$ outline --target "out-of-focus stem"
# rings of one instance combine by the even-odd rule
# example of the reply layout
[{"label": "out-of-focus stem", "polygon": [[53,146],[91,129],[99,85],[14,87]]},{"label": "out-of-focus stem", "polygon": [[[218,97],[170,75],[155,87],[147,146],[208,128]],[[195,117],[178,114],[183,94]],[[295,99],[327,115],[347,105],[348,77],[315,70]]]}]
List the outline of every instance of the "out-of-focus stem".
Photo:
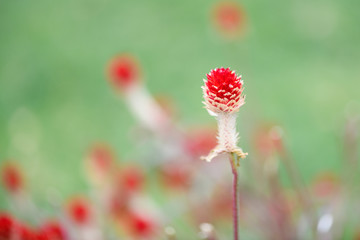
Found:
[{"label": "out-of-focus stem", "polygon": [[150,94],[144,86],[140,85],[136,85],[129,90],[125,96],[126,100],[129,105],[130,109],[140,122],[147,128],[154,132],[161,132],[165,131],[169,129],[171,125],[171,121],[163,110]]},{"label": "out-of-focus stem", "polygon": [[292,239],[292,228],[290,222],[290,217],[287,211],[286,206],[286,204],[279,182],[277,169],[274,173],[269,175],[267,179],[267,182],[268,180],[270,186],[272,207],[275,205],[277,213],[273,215],[273,217],[277,224],[277,230],[276,230],[278,235],[277,238],[279,238],[283,240]]},{"label": "out-of-focus stem", "polygon": [[309,223],[310,227],[311,225],[312,235],[313,239],[317,238],[316,237],[317,218],[314,211],[313,210],[313,204],[310,198],[310,194],[308,193],[304,183],[299,174],[297,170],[294,162],[284,147],[283,146],[279,152],[279,153],[283,161],[285,168],[289,175],[289,177],[295,189],[298,196],[298,198],[307,216]]},{"label": "out-of-focus stem", "polygon": [[[358,174],[358,151],[357,147],[358,135],[357,137],[358,129],[358,125],[359,121],[357,117],[352,117],[347,120],[345,128],[344,139],[344,164],[342,176],[346,186],[347,194],[344,205],[345,207],[344,211],[347,216],[352,216],[353,208],[354,204],[354,199],[359,193],[359,191],[356,183]],[[347,220],[343,220],[343,235],[349,234],[354,226],[354,225],[350,219],[353,217],[349,217]]]},{"label": "out-of-focus stem", "polygon": [[234,240],[239,240],[239,218],[240,202],[240,198],[239,171],[239,160],[237,155],[233,153],[232,153],[230,157],[231,167],[232,167],[233,179],[233,228]]},{"label": "out-of-focus stem", "polygon": [[358,160],[357,139],[357,134],[358,130],[357,126],[358,122],[356,118],[353,118],[348,120],[345,128],[344,141],[344,153],[345,165],[343,175],[344,173],[344,179],[348,185],[349,186],[346,186],[351,188],[354,184],[353,184],[356,178]]}]

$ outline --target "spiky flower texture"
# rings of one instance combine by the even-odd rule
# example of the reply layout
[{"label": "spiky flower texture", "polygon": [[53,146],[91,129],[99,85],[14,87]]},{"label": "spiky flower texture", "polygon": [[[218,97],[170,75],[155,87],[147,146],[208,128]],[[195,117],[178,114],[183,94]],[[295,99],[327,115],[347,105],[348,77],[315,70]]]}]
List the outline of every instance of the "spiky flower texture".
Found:
[{"label": "spiky flower texture", "polygon": [[237,147],[238,135],[236,128],[236,114],[241,106],[245,103],[245,98],[242,94],[243,88],[243,82],[240,75],[236,75],[235,71],[230,70],[230,68],[219,68],[211,70],[207,76],[207,80],[204,80],[205,85],[202,87],[203,91],[205,107],[211,115],[216,117],[218,121],[218,145],[212,150],[208,156],[203,159],[210,161],[221,153],[227,152],[228,153],[234,153],[240,158],[244,158],[247,154],[243,153],[241,148]]},{"label": "spiky flower texture", "polygon": [[207,75],[207,80],[204,80],[205,84],[203,88],[205,103],[207,109],[215,114],[223,112],[230,113],[237,112],[244,103],[244,98],[245,97],[241,96],[243,83],[241,76],[237,76],[234,71],[231,71],[230,68],[220,68],[212,70]]}]

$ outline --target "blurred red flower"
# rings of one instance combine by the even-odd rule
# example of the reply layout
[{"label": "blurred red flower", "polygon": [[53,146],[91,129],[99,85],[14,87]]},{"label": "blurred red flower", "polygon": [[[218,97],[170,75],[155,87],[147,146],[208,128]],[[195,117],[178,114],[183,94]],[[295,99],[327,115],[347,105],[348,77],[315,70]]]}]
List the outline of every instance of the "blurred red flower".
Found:
[{"label": "blurred red flower", "polygon": [[23,178],[20,170],[17,165],[14,164],[9,162],[4,165],[2,171],[2,181],[4,186],[9,192],[14,193],[20,191],[23,186]]},{"label": "blurred red flower", "polygon": [[65,240],[67,239],[65,230],[59,222],[55,221],[47,221],[42,227],[39,234],[42,238],[40,239],[49,240]]},{"label": "blurred red flower", "polygon": [[68,213],[70,217],[73,221],[74,222],[80,225],[84,225],[88,224],[91,219],[91,211],[89,202],[84,198],[82,197],[77,197],[70,200],[70,201],[68,205]]},{"label": "blurred red flower", "polygon": [[214,8],[213,13],[213,19],[215,24],[219,31],[228,36],[234,36],[240,33],[243,29],[245,21],[245,16],[243,8],[236,2],[228,1],[222,1],[217,4]]},{"label": "blurred red flower", "polygon": [[110,80],[114,85],[117,88],[121,90],[125,90],[132,85],[138,82],[140,79],[141,74],[139,65],[136,59],[132,56],[128,54],[123,54],[116,56],[112,59],[109,61],[107,72],[108,70],[108,76]]},{"label": "blurred red flower", "polygon": [[0,240],[7,240],[11,239],[11,237],[15,224],[15,222],[13,218],[9,215],[4,213],[0,213]]},{"label": "blurred red flower", "polygon": [[133,214],[129,216],[128,221],[128,226],[131,232],[134,237],[149,237],[154,233],[155,227],[155,223],[148,217],[144,215],[134,214]]}]

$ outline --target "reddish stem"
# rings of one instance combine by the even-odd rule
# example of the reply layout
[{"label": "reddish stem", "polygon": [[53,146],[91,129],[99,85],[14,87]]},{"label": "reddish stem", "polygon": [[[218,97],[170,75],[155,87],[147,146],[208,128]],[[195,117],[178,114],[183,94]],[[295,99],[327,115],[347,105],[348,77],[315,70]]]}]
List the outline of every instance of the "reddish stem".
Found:
[{"label": "reddish stem", "polygon": [[239,181],[238,160],[236,155],[232,154],[230,158],[233,176],[233,226],[234,236],[234,240],[239,240],[239,216],[240,200]]}]

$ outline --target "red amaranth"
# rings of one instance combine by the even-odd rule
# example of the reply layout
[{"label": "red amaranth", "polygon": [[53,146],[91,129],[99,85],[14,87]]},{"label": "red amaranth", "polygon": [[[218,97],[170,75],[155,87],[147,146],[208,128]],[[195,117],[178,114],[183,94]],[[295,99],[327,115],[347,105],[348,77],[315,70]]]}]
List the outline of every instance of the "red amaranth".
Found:
[{"label": "red amaranth", "polygon": [[0,240],[10,239],[15,225],[15,221],[13,219],[10,215],[0,213]]},{"label": "red amaranth", "polygon": [[41,229],[39,235],[43,236],[43,239],[50,240],[65,240],[67,239],[66,234],[64,229],[60,223],[56,221],[49,221],[44,224]]},{"label": "red amaranth", "polygon": [[68,208],[69,214],[72,220],[76,223],[80,225],[84,225],[88,223],[91,217],[91,213],[89,203],[83,198],[75,198],[70,201]]},{"label": "red amaranth", "polygon": [[225,112],[229,113],[236,112],[244,103],[244,98],[241,94],[243,89],[243,83],[241,79],[241,76],[237,76],[234,71],[231,71],[230,68],[219,68],[211,70],[207,77],[207,82],[205,79],[205,86],[203,86],[203,90],[206,108],[212,112],[215,113]]},{"label": "red amaranth", "polygon": [[19,240],[32,240],[37,239],[42,240],[41,238],[39,239],[39,238],[36,233],[35,233],[33,229],[32,229],[28,226],[24,224],[20,223],[18,223],[16,229],[17,235],[18,233]]},{"label": "red amaranth", "polygon": [[130,193],[140,191],[143,187],[145,182],[145,178],[144,173],[140,167],[136,166],[127,166],[120,170],[118,177],[119,185],[126,193]]},{"label": "red amaranth", "polygon": [[130,55],[124,54],[115,57],[111,60],[110,61],[108,67],[108,76],[113,84],[115,85],[115,87],[123,91],[134,84],[139,81],[140,75],[140,71],[139,66],[135,58]]},{"label": "red amaranth", "polygon": [[245,21],[244,13],[242,8],[238,3],[234,2],[230,2],[224,1],[226,2],[222,2],[215,7],[213,12],[214,16],[214,21],[216,25],[219,30],[220,31],[228,35],[235,35],[239,33],[242,29]]},{"label": "red amaranth", "polygon": [[130,215],[128,221],[130,229],[134,237],[147,237],[151,236],[154,231],[154,222],[149,218],[145,216],[143,216],[136,214]]},{"label": "red amaranth", "polygon": [[5,187],[8,191],[13,193],[16,192],[17,192],[22,188],[23,182],[22,176],[19,169],[18,170],[17,166],[9,163],[5,165],[2,170],[2,180]]}]

